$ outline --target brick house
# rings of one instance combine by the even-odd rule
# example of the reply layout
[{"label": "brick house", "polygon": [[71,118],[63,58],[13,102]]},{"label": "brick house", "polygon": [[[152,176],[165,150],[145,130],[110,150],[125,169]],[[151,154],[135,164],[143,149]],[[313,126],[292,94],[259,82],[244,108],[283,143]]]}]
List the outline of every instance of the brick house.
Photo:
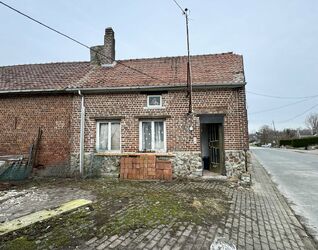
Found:
[{"label": "brick house", "polygon": [[40,126],[43,132],[39,148],[35,173],[43,175],[58,175],[63,176],[74,175],[80,173],[118,176],[120,157],[131,154],[153,152],[159,158],[171,160],[174,176],[201,176],[204,169],[220,174],[237,175],[245,170],[246,152],[248,148],[248,137],[243,56],[230,53],[191,56],[193,90],[192,101],[193,112],[189,114],[189,101],[186,84],[186,56],[123,60],[115,60],[115,44],[114,33],[111,28],[106,28],[104,45],[92,47],[90,62],[53,63],[22,65],[0,67],[0,155],[24,154],[28,153],[28,148]]}]

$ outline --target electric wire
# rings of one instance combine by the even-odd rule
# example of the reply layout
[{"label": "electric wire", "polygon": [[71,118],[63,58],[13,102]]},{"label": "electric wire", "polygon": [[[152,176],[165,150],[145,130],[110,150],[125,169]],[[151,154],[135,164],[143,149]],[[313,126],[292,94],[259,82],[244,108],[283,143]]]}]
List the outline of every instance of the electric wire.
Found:
[{"label": "electric wire", "polygon": [[306,96],[298,97],[282,96],[276,96],[264,94],[258,93],[251,91],[245,91],[248,93],[255,95],[271,98],[282,99],[302,99],[311,98],[318,97],[318,95]]},{"label": "electric wire", "polygon": [[286,120],[280,121],[277,122],[279,123],[285,123],[295,119],[304,115],[315,108],[316,107],[318,107],[318,104],[315,104],[315,105],[306,110],[299,114],[293,117]]},{"label": "electric wire", "polygon": [[[58,30],[49,26],[46,24],[26,14],[7,4],[2,1],[0,1],[0,4],[27,18],[52,31],[76,43],[94,52],[99,55],[104,57],[115,61],[115,59],[109,56],[102,54],[98,51],[95,50],[91,48],[87,45],[72,37],[66,34],[65,34]],[[157,81],[164,82],[163,80],[156,77],[150,75],[142,71],[130,66],[123,63],[119,61],[116,61],[117,63],[134,71],[141,74],[146,76],[152,79]]]},{"label": "electric wire", "polygon": [[279,110],[284,108],[287,107],[295,105],[301,103],[308,101],[314,98],[316,97],[314,97],[312,98],[307,98],[304,100],[299,101],[291,103],[277,107],[263,110],[258,111],[249,113],[249,115],[253,115],[267,112]]},{"label": "electric wire", "polygon": [[[105,55],[100,53],[97,51],[91,48],[87,45],[72,37],[38,20],[7,4],[0,0],[0,4],[29,19],[34,22],[35,22],[44,27],[66,38],[88,49],[93,51],[99,55],[110,59],[115,60],[114,58]],[[257,93],[250,91],[245,91],[248,93],[260,96],[272,98],[285,99],[304,99],[318,97],[318,95],[309,96],[297,97],[275,96],[264,94]],[[150,75],[142,71],[118,61],[116,61],[117,63],[134,71],[155,80],[162,82],[164,82],[163,80],[156,77]],[[300,101],[300,102],[293,103],[288,105],[285,105],[280,107],[262,111],[251,113],[252,114],[271,111],[276,109],[280,109],[289,106],[299,103],[304,101]],[[179,7],[183,14],[185,14],[185,12],[177,1],[173,0],[178,7]],[[288,121],[296,118],[299,116],[305,114],[303,113],[299,115],[292,118],[286,121]],[[318,104],[306,111],[305,112],[305,113],[311,110],[317,106],[318,106]]]},{"label": "electric wire", "polygon": [[176,0],[173,0],[173,1],[180,9],[185,16],[186,13],[185,11]]}]

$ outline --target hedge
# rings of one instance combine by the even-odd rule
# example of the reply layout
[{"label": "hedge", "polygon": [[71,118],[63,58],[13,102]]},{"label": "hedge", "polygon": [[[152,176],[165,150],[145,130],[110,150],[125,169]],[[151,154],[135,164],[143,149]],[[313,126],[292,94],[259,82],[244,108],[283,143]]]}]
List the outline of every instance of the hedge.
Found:
[{"label": "hedge", "polygon": [[298,139],[284,140],[280,140],[280,146],[284,146],[301,147],[306,147],[312,145],[318,144],[318,137],[307,137],[305,138]]},{"label": "hedge", "polygon": [[286,140],[280,140],[279,143],[280,146],[292,146],[292,140],[290,139]]}]

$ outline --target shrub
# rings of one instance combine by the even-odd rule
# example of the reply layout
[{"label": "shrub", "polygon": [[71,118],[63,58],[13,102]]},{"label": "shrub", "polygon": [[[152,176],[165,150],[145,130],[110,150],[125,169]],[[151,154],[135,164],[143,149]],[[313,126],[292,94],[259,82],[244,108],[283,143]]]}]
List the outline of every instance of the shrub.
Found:
[{"label": "shrub", "polygon": [[307,146],[318,144],[318,137],[307,137],[305,138],[296,139],[288,140],[280,140],[280,146],[284,146],[301,147],[309,147]]},{"label": "shrub", "polygon": [[280,146],[292,146],[292,140],[290,139],[286,140],[280,140],[279,143]]}]

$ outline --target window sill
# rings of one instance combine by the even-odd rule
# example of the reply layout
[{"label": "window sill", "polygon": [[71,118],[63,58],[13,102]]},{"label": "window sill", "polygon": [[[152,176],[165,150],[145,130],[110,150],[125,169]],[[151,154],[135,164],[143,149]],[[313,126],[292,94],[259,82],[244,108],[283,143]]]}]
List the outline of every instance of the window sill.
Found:
[{"label": "window sill", "polygon": [[152,107],[144,107],[145,111],[146,110],[160,109],[158,110],[162,109],[166,109],[166,107],[159,106],[155,107],[156,106]]},{"label": "window sill", "polygon": [[162,152],[163,153],[157,152],[158,153],[152,152],[154,153],[148,152],[143,153],[141,152],[136,153],[134,152],[129,152],[125,153],[117,152],[98,152],[93,155],[98,156],[123,156],[121,157],[128,156],[134,156],[149,155],[153,155],[165,157],[175,157],[175,154],[170,153],[166,153]]},{"label": "window sill", "polygon": [[96,150],[95,155],[98,154],[121,154],[121,151],[97,151]]}]

